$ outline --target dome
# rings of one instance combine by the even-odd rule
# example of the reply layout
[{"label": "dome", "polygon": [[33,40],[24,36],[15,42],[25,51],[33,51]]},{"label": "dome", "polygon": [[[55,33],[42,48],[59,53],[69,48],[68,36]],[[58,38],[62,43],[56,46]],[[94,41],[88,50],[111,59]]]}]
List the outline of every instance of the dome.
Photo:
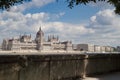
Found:
[{"label": "dome", "polygon": [[44,33],[41,29],[41,28],[40,26],[38,33],[37,31],[37,35],[44,35]]}]

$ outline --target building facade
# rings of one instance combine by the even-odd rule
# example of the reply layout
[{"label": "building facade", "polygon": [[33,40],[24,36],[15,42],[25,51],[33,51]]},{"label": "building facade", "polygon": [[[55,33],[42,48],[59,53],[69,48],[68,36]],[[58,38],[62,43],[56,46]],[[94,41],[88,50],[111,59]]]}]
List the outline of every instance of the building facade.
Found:
[{"label": "building facade", "polygon": [[114,52],[114,49],[116,48],[109,46],[102,46],[90,44],[77,44],[77,50],[80,51],[94,52]]},{"label": "building facade", "polygon": [[[59,36],[49,35],[47,40],[46,38],[45,40],[45,36],[44,33],[41,28],[41,26],[36,34],[36,36],[34,40],[32,40],[31,35],[20,35],[19,38],[5,39],[3,40],[1,48],[3,50],[41,50],[39,51],[43,50],[45,51],[50,50],[48,51],[53,50],[59,50],[74,51],[72,50],[76,51],[80,51],[93,52],[113,52],[115,50],[114,47],[108,46],[102,46],[90,44],[79,44],[73,45],[71,41],[63,41],[63,42],[59,40]],[[117,47],[117,51],[120,51],[120,47]]]},{"label": "building facade", "polygon": [[31,35],[25,35],[19,36],[19,38],[8,39],[4,39],[2,45],[2,50],[72,50],[72,43],[71,41],[67,41],[61,42],[59,41],[59,37],[57,36],[52,35],[48,36],[48,40],[45,39],[44,34],[45,33],[41,30],[41,26],[39,30],[36,34],[36,36],[34,40],[31,39]]},{"label": "building facade", "polygon": [[84,51],[94,52],[94,45],[90,44],[78,44],[77,46],[77,50]]}]

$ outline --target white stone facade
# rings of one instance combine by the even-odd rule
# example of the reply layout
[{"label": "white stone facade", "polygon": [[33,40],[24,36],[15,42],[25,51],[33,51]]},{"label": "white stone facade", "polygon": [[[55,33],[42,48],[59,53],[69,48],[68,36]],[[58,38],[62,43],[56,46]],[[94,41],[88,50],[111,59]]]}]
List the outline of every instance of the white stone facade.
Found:
[{"label": "white stone facade", "polygon": [[2,45],[2,50],[72,50],[72,42],[71,41],[67,41],[61,42],[60,43],[59,38],[57,35],[56,38],[53,34],[53,36],[49,35],[51,36],[48,36],[48,40],[45,40],[44,33],[41,29],[42,28],[40,28],[36,35],[36,36],[35,40],[33,40],[31,39],[31,35],[25,35],[18,37],[20,38],[14,39],[16,38],[10,39],[4,39]]},{"label": "white stone facade", "polygon": [[77,46],[77,50],[84,51],[94,52],[94,45],[90,44],[78,44]]},{"label": "white stone facade", "polygon": [[81,51],[94,52],[114,52],[114,47],[108,46],[102,46],[90,44],[78,44],[77,46],[77,50]]},{"label": "white stone facade", "polygon": [[[79,44],[73,45],[71,41],[65,41],[63,42],[59,41],[59,37],[58,36],[50,35],[49,34],[47,41],[44,36],[44,33],[41,29],[41,27],[36,34],[36,36],[34,40],[31,39],[31,35],[23,35],[21,36],[20,34],[19,38],[5,39],[3,41],[1,48],[3,50],[7,50],[5,51],[10,50],[8,51],[12,50],[11,51],[17,50],[21,51],[19,50],[37,50],[42,51],[40,50],[45,51],[54,51],[52,50],[59,51],[80,51],[95,52],[112,52],[114,51],[114,47],[108,46],[102,46],[90,44]],[[118,47],[117,50],[120,51],[120,47]]]}]

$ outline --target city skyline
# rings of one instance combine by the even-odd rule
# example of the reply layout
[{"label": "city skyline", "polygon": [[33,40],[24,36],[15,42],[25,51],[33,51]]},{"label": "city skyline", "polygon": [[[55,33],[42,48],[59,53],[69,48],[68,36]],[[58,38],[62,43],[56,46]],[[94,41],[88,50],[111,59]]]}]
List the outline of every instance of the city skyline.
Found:
[{"label": "city skyline", "polygon": [[73,44],[71,40],[63,41],[59,40],[59,36],[55,36],[55,34],[53,35],[48,35],[48,37],[46,40],[45,35],[45,34],[43,30],[41,28],[41,26],[37,32],[36,31],[36,36],[33,40],[31,35],[25,35],[27,34],[21,35],[17,38],[15,38],[3,39],[3,40],[1,48],[2,51],[18,51],[18,52],[26,50],[25,51],[33,50],[31,51],[54,51],[52,52],[57,51],[69,51],[80,52],[78,51],[84,52],[82,51],[89,52],[103,52],[101,53],[108,52],[112,52],[119,51],[119,47],[115,47],[117,48],[110,46],[105,46],[107,45],[102,46],[94,44],[86,44],[88,43],[82,44]]},{"label": "city skyline", "polygon": [[120,38],[119,33],[120,35],[119,29],[120,31],[120,23],[119,25],[120,16],[115,14],[114,11],[114,7],[102,2],[103,3],[96,3],[98,4],[91,3],[87,5],[82,5],[76,6],[72,9],[71,9],[67,7],[67,3],[63,0],[59,0],[57,3],[56,0],[46,0],[48,1],[43,0],[39,1],[40,0],[34,0],[31,2],[22,4],[14,6],[13,6],[9,12],[5,11],[1,11],[0,14],[0,33],[1,31],[0,43],[1,43],[3,38],[7,38],[17,36],[24,33],[28,34],[32,33],[30,34],[34,37],[36,32],[41,25],[43,30],[47,35],[52,34],[62,35],[60,36],[62,40],[72,40],[74,44],[75,43],[88,43],[102,45],[107,45],[116,46],[120,45],[119,40]]}]

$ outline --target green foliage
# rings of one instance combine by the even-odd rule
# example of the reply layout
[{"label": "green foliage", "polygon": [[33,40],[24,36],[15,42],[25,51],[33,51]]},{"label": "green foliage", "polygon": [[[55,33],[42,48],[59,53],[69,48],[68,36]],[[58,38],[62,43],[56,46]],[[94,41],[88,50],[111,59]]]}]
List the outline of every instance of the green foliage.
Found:
[{"label": "green foliage", "polygon": [[120,16],[120,0],[110,0],[107,2],[115,6],[116,10],[115,8],[115,13],[119,14]]},{"label": "green foliage", "polygon": [[[91,2],[97,3],[95,2],[101,1],[108,2],[110,4],[115,6],[115,13],[119,14],[120,16],[120,0],[66,0],[68,3],[68,7],[72,8],[76,5],[85,4],[85,5]],[[3,9],[8,9],[12,6],[16,4],[20,4],[27,1],[32,1],[30,0],[0,0],[0,9],[5,10]],[[55,0],[58,1],[60,0]]]},{"label": "green foliage", "polygon": [[91,2],[94,2],[95,3],[99,1],[103,1],[115,6],[115,13],[119,14],[120,16],[120,0],[66,0],[68,3],[68,7],[72,8],[76,5],[85,4],[85,5]]},{"label": "green foliage", "polygon": [[0,0],[0,9],[8,9],[12,6],[16,4],[20,4],[24,2],[22,1],[31,1],[29,0]]}]

